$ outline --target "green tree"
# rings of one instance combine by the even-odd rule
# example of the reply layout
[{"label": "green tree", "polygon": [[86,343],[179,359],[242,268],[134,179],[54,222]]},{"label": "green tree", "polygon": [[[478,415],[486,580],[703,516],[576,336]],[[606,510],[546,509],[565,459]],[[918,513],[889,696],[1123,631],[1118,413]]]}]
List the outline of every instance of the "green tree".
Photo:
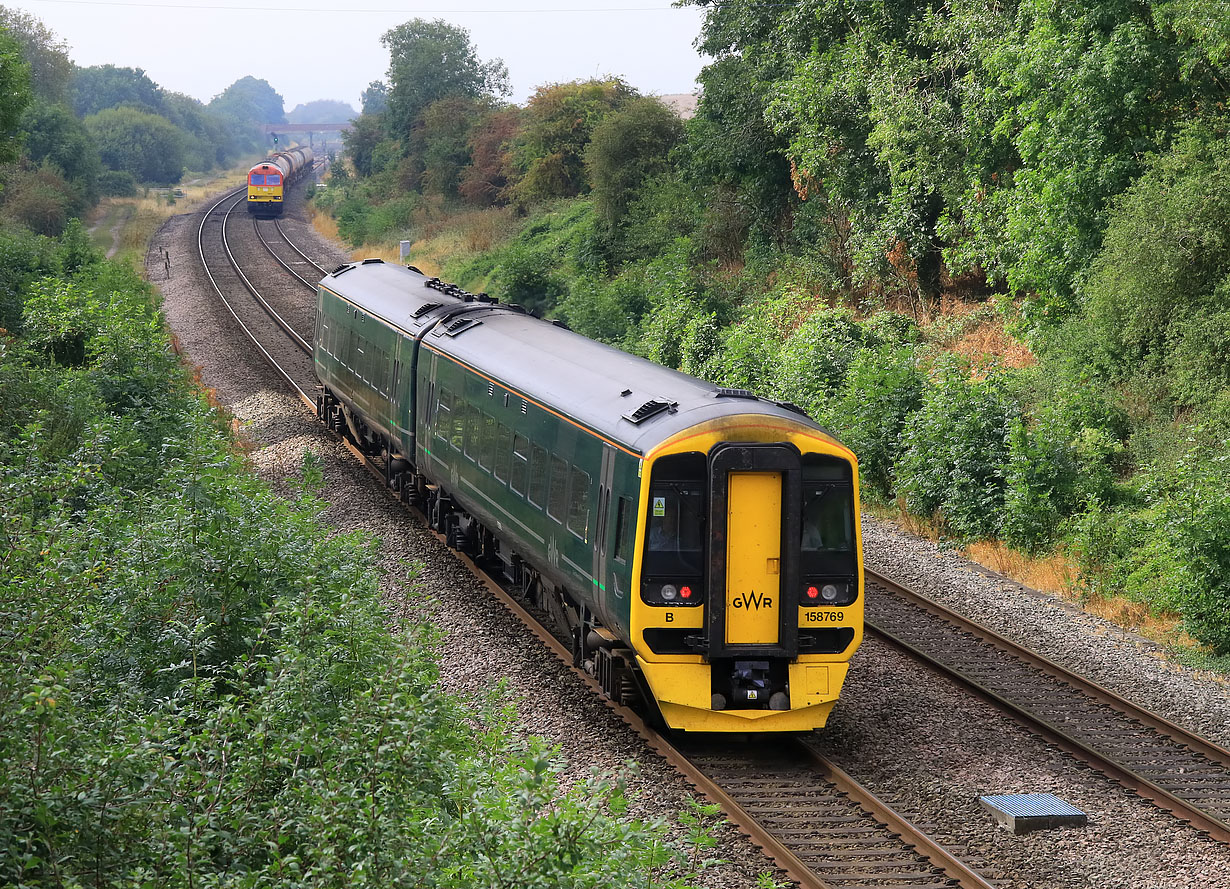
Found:
[{"label": "green tree", "polygon": [[346,102],[331,100],[317,100],[299,105],[286,114],[286,120],[290,123],[344,123],[358,116],[357,112]]},{"label": "green tree", "polygon": [[424,193],[432,193],[456,198],[462,169],[470,162],[470,136],[479,119],[487,109],[485,102],[462,96],[452,96],[437,101],[428,106],[421,115],[422,126],[416,129],[414,146],[423,161],[422,186]]},{"label": "green tree", "polygon": [[366,177],[373,174],[373,159],[376,147],[386,139],[383,116],[364,113],[352,121],[351,128],[343,133],[342,137],[346,152],[359,176]]},{"label": "green tree", "polygon": [[26,108],[21,120],[21,128],[25,133],[25,149],[27,157],[35,164],[46,162],[53,164],[78,191],[82,206],[77,209],[77,213],[96,201],[98,196],[98,178],[103,170],[98,150],[84,125],[66,106],[49,104],[39,99]]},{"label": "green tree", "polygon": [[363,92],[361,98],[361,114],[379,114],[387,109],[387,86],[381,81],[373,81]]},{"label": "green tree", "polygon": [[31,100],[29,66],[23,59],[20,45],[6,30],[0,29],[0,163],[7,163],[16,159],[20,150],[20,122],[25,109]]},{"label": "green tree", "polygon": [[388,124],[392,135],[402,138],[408,137],[424,111],[433,103],[447,97],[468,97],[476,99],[485,96],[507,95],[509,89],[507,69],[501,60],[480,61],[466,29],[438,20],[414,19],[388,31],[381,38],[390,55],[387,83]]},{"label": "green tree", "polygon": [[164,118],[129,108],[114,108],[104,110],[86,119],[84,124],[98,146],[103,163],[111,169],[128,172],[139,180],[162,185],[179,182],[183,172],[183,133]]},{"label": "green tree", "polygon": [[78,69],[73,84],[73,106],[79,117],[86,117],[105,109],[126,105],[150,113],[160,114],[163,110],[162,90],[141,68],[124,68],[108,64]]},{"label": "green tree", "polygon": [[489,206],[507,199],[509,186],[514,176],[510,148],[522,124],[522,111],[516,106],[489,111],[475,124],[470,133],[469,150],[469,162],[461,171],[458,191],[468,202],[480,206]]},{"label": "green tree", "polygon": [[514,187],[518,199],[529,202],[559,197],[572,197],[588,191],[589,185],[585,170],[585,152],[594,129],[607,115],[621,108],[637,95],[636,91],[620,78],[603,80],[594,79],[539,87],[527,103],[524,126],[514,149],[515,160],[523,177]]},{"label": "green tree", "polygon": [[44,25],[41,20],[30,14],[14,8],[0,6],[0,29],[6,30],[18,43],[22,55],[29,67],[30,85],[34,95],[46,102],[61,103],[68,101],[74,66],[71,60],[67,43]]},{"label": "green tree", "polygon": [[586,170],[591,186],[595,210],[611,232],[619,227],[627,212],[628,207],[646,181],[669,170],[668,158],[671,151],[683,138],[683,127],[678,115],[654,98],[642,97],[632,99],[620,110],[612,112],[595,126],[585,153]]},{"label": "green tree", "polygon": [[1197,407],[1210,402],[1212,394],[1230,386],[1230,190],[1230,154],[1225,127],[1192,131],[1152,164],[1117,203],[1085,291],[1084,325],[1094,334],[1086,343],[1088,364],[1106,369],[1111,379],[1119,381],[1138,375],[1165,379],[1170,393],[1180,404]]}]

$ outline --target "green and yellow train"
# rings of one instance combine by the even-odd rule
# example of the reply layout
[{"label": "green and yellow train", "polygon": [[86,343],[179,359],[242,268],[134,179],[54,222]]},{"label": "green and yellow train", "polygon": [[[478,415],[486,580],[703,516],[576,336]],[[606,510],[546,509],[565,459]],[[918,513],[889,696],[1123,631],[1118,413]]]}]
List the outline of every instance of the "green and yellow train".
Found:
[{"label": "green and yellow train", "polygon": [[639,697],[672,729],[705,732],[801,732],[824,726],[864,632],[857,462],[851,452],[795,407],[709,384],[582,337],[554,323],[396,265],[367,260],[340,267],[320,282],[313,361],[322,387],[317,406],[322,419],[385,465],[388,484],[421,510],[450,543],[529,596],[572,641],[575,658],[598,678],[606,694],[627,703]]}]

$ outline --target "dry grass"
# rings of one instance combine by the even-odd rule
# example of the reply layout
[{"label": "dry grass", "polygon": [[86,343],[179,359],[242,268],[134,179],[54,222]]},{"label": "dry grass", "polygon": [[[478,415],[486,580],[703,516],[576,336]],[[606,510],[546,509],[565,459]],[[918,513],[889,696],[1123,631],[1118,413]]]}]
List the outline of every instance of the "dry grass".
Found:
[{"label": "dry grass", "polygon": [[968,358],[977,366],[991,362],[1006,368],[1018,368],[1031,366],[1036,363],[1036,358],[1028,347],[1008,334],[998,320],[992,321],[988,320],[979,324],[963,336],[951,347],[951,351]]},{"label": "dry grass", "polygon": [[[963,546],[961,553],[967,559],[1001,574],[1027,587],[1056,596],[1081,607],[1088,613],[1098,616],[1163,646],[1177,646],[1196,652],[1204,650],[1200,643],[1181,630],[1181,616],[1171,613],[1153,613],[1146,604],[1119,597],[1089,596],[1079,585],[1079,568],[1062,552],[1034,558],[1018,552],[998,541],[980,541]],[[936,518],[927,519],[909,515],[899,508],[864,505],[865,510],[880,519],[888,521],[905,531],[930,540],[943,539],[942,522]]]},{"label": "dry grass", "polygon": [[145,253],[157,231],[168,218],[184,212],[222,189],[240,184],[249,166],[245,164],[223,171],[218,171],[204,175],[174,189],[146,189],[140,196],[125,198],[115,197],[103,199],[90,215],[87,225],[100,241],[111,241],[109,234],[93,229],[112,225],[117,220],[122,220],[114,245],[117,249],[116,258],[132,263],[139,271],[143,271]]}]

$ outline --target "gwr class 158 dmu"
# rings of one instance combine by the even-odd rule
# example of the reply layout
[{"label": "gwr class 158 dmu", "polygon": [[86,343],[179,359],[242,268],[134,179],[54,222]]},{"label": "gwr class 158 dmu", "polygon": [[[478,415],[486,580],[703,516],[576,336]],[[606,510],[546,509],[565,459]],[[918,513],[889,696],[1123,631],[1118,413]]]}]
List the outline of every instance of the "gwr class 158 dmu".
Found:
[{"label": "gwr class 158 dmu", "polygon": [[624,702],[640,697],[671,729],[722,732],[804,731],[824,726],[863,634],[862,565],[856,457],[797,408],[704,382],[583,337],[563,327],[396,265],[369,260],[340,267],[319,283],[314,355],[321,418],[385,465],[387,481],[407,501],[419,506],[452,546],[467,553],[546,610],[572,641],[575,659],[595,674],[607,694]]}]

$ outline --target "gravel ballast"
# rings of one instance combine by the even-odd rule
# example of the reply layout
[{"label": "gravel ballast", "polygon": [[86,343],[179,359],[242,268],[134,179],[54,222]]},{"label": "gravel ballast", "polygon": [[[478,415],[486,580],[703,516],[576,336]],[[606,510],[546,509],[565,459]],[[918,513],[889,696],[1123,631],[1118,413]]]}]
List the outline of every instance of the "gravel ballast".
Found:
[{"label": "gravel ballast", "polygon": [[[841,702],[815,743],[873,790],[1004,887],[1210,887],[1230,887],[1230,851],[1041,742],[993,709],[885,647],[868,640],[855,657]],[[492,598],[479,581],[408,512],[399,507],[244,345],[219,345],[232,324],[219,312],[195,256],[195,215],[172,218],[156,237],[173,255],[169,278],[160,263],[148,270],[183,353],[253,445],[252,465],[276,487],[290,491],[307,451],[321,455],[330,505],[326,518],[340,531],[361,530],[379,537],[389,606],[398,620],[429,620],[442,631],[441,682],[451,693],[484,698],[501,679],[517,709],[519,731],[543,737],[567,758],[570,776],[631,770],[632,816],[670,818],[689,808],[690,786]],[[867,564],[1080,672],[1225,745],[1230,739],[1230,694],[1225,683],[1173,664],[1158,647],[1068,605],[977,569],[950,552],[877,521],[863,520]],[[978,808],[978,795],[1015,792],[1053,792],[1089,813],[1089,827],[1012,836]],[[769,865],[754,846],[730,827],[720,827],[717,848],[704,854],[728,861],[707,875],[706,886],[752,887]],[[306,252],[328,269],[350,258],[337,247],[324,242],[306,224],[283,224]],[[406,578],[411,562],[425,565],[413,582]]]}]

